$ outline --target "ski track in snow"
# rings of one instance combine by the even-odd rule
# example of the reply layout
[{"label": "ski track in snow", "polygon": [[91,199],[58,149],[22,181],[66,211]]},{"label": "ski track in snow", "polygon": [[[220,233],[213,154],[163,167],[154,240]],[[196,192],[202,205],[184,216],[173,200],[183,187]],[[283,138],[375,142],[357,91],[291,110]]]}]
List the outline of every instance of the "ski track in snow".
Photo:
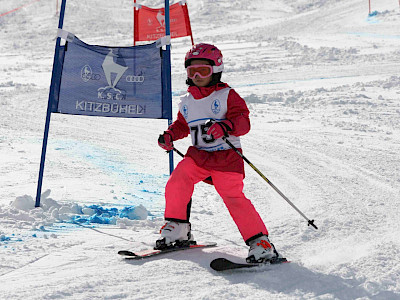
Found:
[{"label": "ski track in snow", "polygon": [[[168,156],[157,147],[157,137],[167,127],[166,120],[101,118],[52,114],[43,188],[43,206],[34,210],[32,205],[35,194],[58,18],[55,14],[55,2],[40,1],[0,18],[0,299],[253,299],[257,297],[279,299],[400,299],[400,230],[398,201],[400,197],[400,88],[399,61],[400,13],[397,1],[383,0],[373,4],[374,14],[369,17],[365,0],[320,0],[192,1],[188,2],[195,42],[214,42],[223,52],[226,69],[222,77],[247,101],[251,113],[252,131],[242,138],[244,154],[259,169],[320,229],[314,230],[247,165],[244,190],[266,223],[273,243],[292,263],[236,272],[217,273],[211,270],[208,263],[218,256],[241,262],[247,253],[247,248],[220,198],[211,186],[199,182],[194,192],[191,219],[194,237],[199,241],[214,241],[219,245],[215,248],[168,254],[163,258],[127,262],[116,255],[118,249],[142,250],[152,247],[163,224],[164,187],[168,178]],[[68,0],[64,28],[90,44],[124,46],[132,44],[132,6],[126,1],[86,1]],[[186,92],[183,58],[190,45],[189,38],[173,40],[172,54],[173,106],[175,116],[180,95]],[[93,203],[104,209],[143,205],[133,220],[116,216],[112,225],[70,222],[74,215],[89,217]],[[1,1],[0,15],[28,2],[23,0]],[[143,0],[141,4],[159,8],[164,2],[160,0]],[[174,143],[182,153],[189,145],[189,138]]]}]

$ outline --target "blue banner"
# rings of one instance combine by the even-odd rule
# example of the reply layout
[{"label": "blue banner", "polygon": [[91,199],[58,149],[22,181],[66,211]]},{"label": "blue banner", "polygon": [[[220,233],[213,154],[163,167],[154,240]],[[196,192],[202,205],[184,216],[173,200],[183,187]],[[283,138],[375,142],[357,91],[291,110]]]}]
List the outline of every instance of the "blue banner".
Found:
[{"label": "blue banner", "polygon": [[163,97],[163,80],[162,75],[163,65],[162,50],[156,47],[156,43],[131,47],[111,47],[88,45],[75,37],[62,48],[59,60],[60,67],[58,77],[60,77],[59,86],[52,86],[55,90],[51,111],[68,114],[116,117],[141,118],[170,118],[170,110],[164,100],[168,97]]}]

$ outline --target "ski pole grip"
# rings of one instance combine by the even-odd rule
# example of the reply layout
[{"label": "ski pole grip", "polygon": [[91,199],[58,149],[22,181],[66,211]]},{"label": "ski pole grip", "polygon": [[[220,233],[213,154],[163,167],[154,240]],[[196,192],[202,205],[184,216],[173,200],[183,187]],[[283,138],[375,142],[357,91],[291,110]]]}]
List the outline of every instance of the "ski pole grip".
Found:
[{"label": "ski pole grip", "polygon": [[207,130],[215,123],[217,122],[213,119],[209,119],[205,124],[205,131],[209,131]]},{"label": "ski pole grip", "polygon": [[160,134],[158,140],[159,143],[164,144],[165,144],[165,139],[163,134]]}]

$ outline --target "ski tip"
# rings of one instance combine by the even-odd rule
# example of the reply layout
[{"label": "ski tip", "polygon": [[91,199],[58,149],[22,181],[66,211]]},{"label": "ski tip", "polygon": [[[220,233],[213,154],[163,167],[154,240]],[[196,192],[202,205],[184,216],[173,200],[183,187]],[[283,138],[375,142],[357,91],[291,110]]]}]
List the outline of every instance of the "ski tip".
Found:
[{"label": "ski tip", "polygon": [[229,270],[247,268],[251,268],[268,265],[269,264],[273,265],[274,264],[289,263],[286,258],[280,257],[273,260],[266,261],[261,263],[236,263],[224,258],[218,258],[213,260],[210,264],[210,266],[213,270],[218,271],[225,271]]},{"label": "ski tip", "polygon": [[135,253],[127,250],[122,250],[118,251],[118,254],[122,256],[126,259],[140,260],[141,259],[153,257],[157,255],[169,253],[177,251],[179,251],[191,249],[198,249],[212,247],[214,247],[218,244],[214,243],[206,243],[202,244],[193,244],[189,246],[181,247],[174,247],[163,249],[155,249],[153,248],[145,250],[142,250]]},{"label": "ski tip", "polygon": [[136,254],[130,251],[126,250],[122,250],[118,251],[118,254],[124,256],[133,256],[131,257],[137,256]]},{"label": "ski tip", "polygon": [[224,258],[218,258],[211,261],[210,266],[213,270],[217,271],[221,271],[226,270],[226,266],[230,264],[231,262],[228,260]]}]

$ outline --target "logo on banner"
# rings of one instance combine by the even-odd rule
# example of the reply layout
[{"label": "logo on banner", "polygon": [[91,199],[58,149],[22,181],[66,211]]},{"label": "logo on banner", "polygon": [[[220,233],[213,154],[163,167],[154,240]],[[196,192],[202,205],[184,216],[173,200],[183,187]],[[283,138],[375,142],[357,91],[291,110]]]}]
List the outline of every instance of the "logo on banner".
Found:
[{"label": "logo on banner", "polygon": [[84,82],[88,82],[90,80],[100,80],[101,76],[100,74],[95,74],[93,73],[91,68],[89,65],[85,65],[81,70],[81,78]]},{"label": "logo on banner", "polygon": [[103,62],[102,66],[108,85],[109,86],[98,88],[98,98],[102,99],[113,100],[126,100],[126,91],[115,88],[123,75],[128,68],[127,66],[123,66],[113,61],[116,56],[111,49],[105,58]]},{"label": "logo on banner", "polygon": [[144,76],[140,75],[137,76],[133,75],[130,75],[126,76],[126,82],[133,83],[141,83],[145,81]]},{"label": "logo on banner", "polygon": [[[159,33],[164,33],[165,31],[165,16],[162,10],[159,10],[156,16],[157,22],[158,20],[159,25],[160,26],[156,27],[156,32]],[[170,22],[171,24],[175,22],[177,22],[177,20],[173,18],[170,18]],[[152,22],[149,18],[148,22],[149,26],[152,26]],[[171,31],[171,35],[174,35],[173,32],[174,31]]]},{"label": "logo on banner", "polygon": [[218,114],[221,110],[221,107],[220,102],[217,98],[216,100],[214,100],[211,106],[211,109],[214,114]]},{"label": "logo on banner", "polygon": [[88,82],[92,76],[92,70],[90,66],[89,65],[85,65],[81,70],[81,77],[84,82]]},{"label": "logo on banner", "polygon": [[162,11],[158,11],[156,18],[160,25],[160,26],[164,27],[165,25],[165,15],[163,15]]}]

